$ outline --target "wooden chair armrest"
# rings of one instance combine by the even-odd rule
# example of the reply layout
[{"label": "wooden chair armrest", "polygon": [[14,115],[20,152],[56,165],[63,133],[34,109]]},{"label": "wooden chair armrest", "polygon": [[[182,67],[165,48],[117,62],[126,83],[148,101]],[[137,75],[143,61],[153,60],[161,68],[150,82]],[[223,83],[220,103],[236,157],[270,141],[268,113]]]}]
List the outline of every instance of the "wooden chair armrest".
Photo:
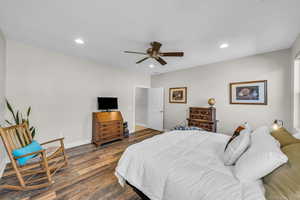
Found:
[{"label": "wooden chair armrest", "polygon": [[59,138],[57,139],[56,139],[42,143],[41,144],[41,145],[45,145],[51,143],[64,140],[64,138]]},{"label": "wooden chair armrest", "polygon": [[17,159],[25,157],[32,155],[45,153],[45,149],[44,149],[34,152],[29,153],[21,156],[15,157],[13,158],[16,159]]}]

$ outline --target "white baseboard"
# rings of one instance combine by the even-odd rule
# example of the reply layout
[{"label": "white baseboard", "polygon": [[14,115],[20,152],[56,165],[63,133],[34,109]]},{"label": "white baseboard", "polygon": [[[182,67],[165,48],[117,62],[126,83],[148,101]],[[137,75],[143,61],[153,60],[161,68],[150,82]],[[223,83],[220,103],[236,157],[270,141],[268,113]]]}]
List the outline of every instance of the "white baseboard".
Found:
[{"label": "white baseboard", "polygon": [[146,127],[149,125],[141,123],[137,123],[134,125]]},{"label": "white baseboard", "polygon": [[78,141],[67,143],[65,144],[65,148],[68,148],[66,149],[70,148],[86,144],[90,144],[91,142],[91,140],[81,140],[83,141]]}]

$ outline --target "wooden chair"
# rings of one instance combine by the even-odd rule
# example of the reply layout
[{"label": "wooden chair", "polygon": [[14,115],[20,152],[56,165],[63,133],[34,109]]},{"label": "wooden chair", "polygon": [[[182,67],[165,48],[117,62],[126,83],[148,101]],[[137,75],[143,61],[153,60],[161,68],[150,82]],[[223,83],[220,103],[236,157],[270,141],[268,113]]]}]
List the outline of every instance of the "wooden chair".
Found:
[{"label": "wooden chair", "polygon": [[[26,123],[22,123],[24,124],[9,127],[7,128],[0,128],[0,134],[11,163],[7,165],[8,169],[3,173],[3,178],[9,176],[16,175],[16,176],[20,184],[10,184],[0,185],[0,189],[1,188],[16,190],[28,190],[37,189],[49,186],[54,183],[52,178],[58,170],[62,168],[67,166],[67,159],[64,146],[63,138],[61,138],[46,142],[41,144],[43,150],[31,153],[18,157],[13,157],[12,151],[15,149],[21,148],[31,143],[33,139]],[[21,166],[18,164],[17,159],[23,157],[36,154],[36,156],[28,161],[25,165]],[[59,142],[60,144],[57,148],[43,148],[48,144],[55,142]],[[52,149],[52,153],[50,150]]]}]

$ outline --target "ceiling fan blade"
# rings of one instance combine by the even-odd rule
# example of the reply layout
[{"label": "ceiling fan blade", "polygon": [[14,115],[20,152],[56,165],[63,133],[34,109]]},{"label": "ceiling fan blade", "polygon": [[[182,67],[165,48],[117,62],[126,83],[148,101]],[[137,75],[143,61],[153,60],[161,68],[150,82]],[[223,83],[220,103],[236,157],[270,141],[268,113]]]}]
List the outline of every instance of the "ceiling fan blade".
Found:
[{"label": "ceiling fan blade", "polygon": [[184,52],[166,52],[164,53],[159,53],[160,56],[169,57],[167,56],[174,57],[180,57],[184,56]]},{"label": "ceiling fan blade", "polygon": [[154,41],[155,42],[151,42],[152,50],[153,51],[159,52],[160,49],[162,45],[161,43]]},{"label": "ceiling fan blade", "polygon": [[156,57],[158,58],[154,58],[162,65],[166,65],[167,63],[165,60],[160,57]]},{"label": "ceiling fan blade", "polygon": [[124,51],[124,53],[131,53],[136,54],[147,55],[147,53],[142,52],[128,51]]},{"label": "ceiling fan blade", "polygon": [[148,59],[150,57],[146,57],[136,62],[136,64],[138,64]]}]

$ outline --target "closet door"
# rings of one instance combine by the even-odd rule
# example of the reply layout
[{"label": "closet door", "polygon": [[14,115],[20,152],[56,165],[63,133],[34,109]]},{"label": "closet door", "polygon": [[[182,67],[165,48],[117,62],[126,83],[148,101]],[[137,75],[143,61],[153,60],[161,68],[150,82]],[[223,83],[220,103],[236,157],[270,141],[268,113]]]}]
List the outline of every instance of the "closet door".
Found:
[{"label": "closet door", "polygon": [[164,111],[164,89],[162,88],[149,88],[148,91],[148,126],[149,128],[161,131],[163,131],[163,127]]}]

